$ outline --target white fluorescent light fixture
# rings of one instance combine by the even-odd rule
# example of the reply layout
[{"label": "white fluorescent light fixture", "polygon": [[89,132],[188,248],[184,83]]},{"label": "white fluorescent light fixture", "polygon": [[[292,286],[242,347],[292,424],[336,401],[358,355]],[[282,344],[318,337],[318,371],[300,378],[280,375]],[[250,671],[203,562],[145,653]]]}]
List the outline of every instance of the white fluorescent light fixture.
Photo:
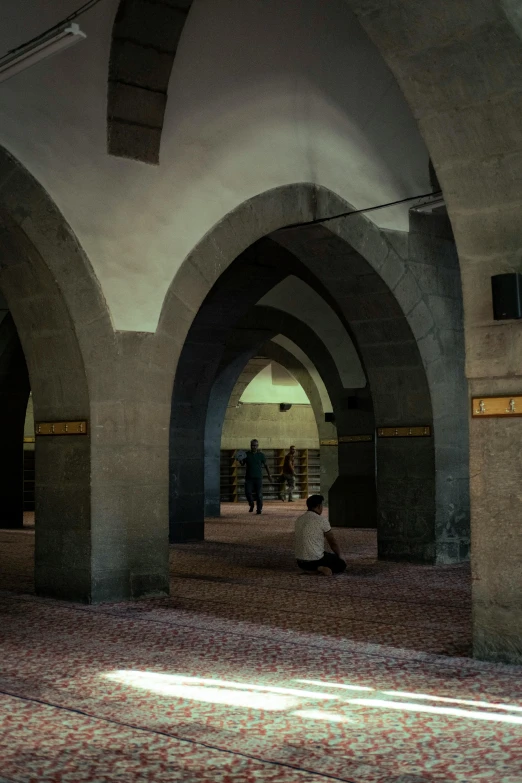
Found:
[{"label": "white fluorescent light fixture", "polygon": [[425,213],[430,213],[437,210],[441,209],[445,207],[445,202],[443,196],[439,196],[435,198],[410,208],[416,212]]},{"label": "white fluorescent light fixture", "polygon": [[81,31],[78,24],[68,23],[8,53],[0,59],[0,83],[44,59],[58,53],[76,43],[86,38],[86,34]]}]

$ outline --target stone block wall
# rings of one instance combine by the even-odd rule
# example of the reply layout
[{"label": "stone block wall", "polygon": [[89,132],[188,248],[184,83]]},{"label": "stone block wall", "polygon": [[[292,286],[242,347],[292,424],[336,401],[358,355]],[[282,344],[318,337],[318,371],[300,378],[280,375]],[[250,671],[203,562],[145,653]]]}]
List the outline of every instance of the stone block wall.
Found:
[{"label": "stone block wall", "polygon": [[249,448],[251,438],[258,438],[261,449],[288,449],[290,445],[294,445],[298,448],[319,448],[319,441],[316,422],[311,405],[293,405],[288,412],[281,412],[278,404],[240,404],[236,407],[228,407],[226,412],[222,435],[221,449]]}]

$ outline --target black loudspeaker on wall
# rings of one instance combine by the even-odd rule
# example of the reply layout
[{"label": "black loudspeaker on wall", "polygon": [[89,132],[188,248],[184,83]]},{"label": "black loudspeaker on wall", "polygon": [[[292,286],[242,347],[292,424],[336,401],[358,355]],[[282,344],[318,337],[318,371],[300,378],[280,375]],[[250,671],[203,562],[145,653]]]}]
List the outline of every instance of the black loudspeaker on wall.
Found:
[{"label": "black loudspeaker on wall", "polygon": [[328,423],[335,423],[335,416],[333,412],[325,412],[324,416],[325,418],[325,422]]},{"label": "black loudspeaker on wall", "polygon": [[291,409],[292,405],[287,403],[280,403],[279,408],[281,413],[282,412],[286,412]]},{"label": "black loudspeaker on wall", "polygon": [[495,320],[501,320],[518,319],[522,318],[522,275],[518,273],[506,273],[492,276],[491,280],[492,286],[493,312]]}]

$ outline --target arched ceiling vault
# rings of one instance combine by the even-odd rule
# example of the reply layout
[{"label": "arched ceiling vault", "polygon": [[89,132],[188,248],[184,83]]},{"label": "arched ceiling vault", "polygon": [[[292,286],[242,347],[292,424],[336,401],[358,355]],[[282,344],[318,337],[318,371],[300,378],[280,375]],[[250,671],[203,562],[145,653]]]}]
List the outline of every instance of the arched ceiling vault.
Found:
[{"label": "arched ceiling vault", "polygon": [[292,405],[303,404],[307,405],[312,404],[306,392],[290,370],[276,360],[267,360],[266,366],[258,368],[257,372],[246,385],[239,400],[240,404],[258,403],[277,404],[288,403]]},{"label": "arched ceiling vault", "polygon": [[329,349],[337,364],[344,388],[363,388],[366,384],[366,377],[359,357],[349,334],[331,304],[309,285],[294,275],[290,275],[273,288],[259,300],[259,305],[266,306],[291,314],[311,327]]},{"label": "arched ceiling vault", "polygon": [[273,337],[271,342],[284,350],[295,358],[304,368],[316,386],[321,402],[324,412],[333,412],[332,403],[329,394],[322,378],[315,366],[306,353],[294,342],[283,334],[280,334]]}]

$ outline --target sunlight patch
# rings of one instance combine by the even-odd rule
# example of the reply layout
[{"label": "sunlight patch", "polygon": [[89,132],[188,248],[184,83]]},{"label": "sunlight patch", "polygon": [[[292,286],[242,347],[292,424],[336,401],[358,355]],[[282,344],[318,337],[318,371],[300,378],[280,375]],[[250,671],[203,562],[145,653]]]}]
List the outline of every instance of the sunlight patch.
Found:
[{"label": "sunlight patch", "polygon": [[374,691],[375,689],[370,687],[344,684],[336,683],[330,683],[317,680],[297,679],[296,681],[303,684],[313,685],[321,687],[325,687],[341,689],[349,690],[362,691]]},{"label": "sunlight patch", "polygon": [[308,710],[297,710],[292,713],[293,715],[307,719],[326,721],[336,723],[355,723],[354,719],[343,716],[337,713],[330,712],[319,710],[310,709]]},{"label": "sunlight patch", "polygon": [[103,675],[108,679],[163,695],[183,699],[264,710],[282,711],[298,706],[303,699],[326,700],[337,700],[337,697],[312,691],[274,686],[268,686],[224,680],[190,677],[181,675],[163,674],[148,672],[121,670]]},{"label": "sunlight patch", "polygon": [[513,705],[486,702],[437,696],[425,694],[421,694],[398,691],[382,691],[384,695],[394,696],[418,700],[423,700],[436,701],[451,704],[457,704],[483,708],[522,712],[522,707]]},{"label": "sunlight patch", "polygon": [[435,715],[448,716],[476,720],[517,724],[522,724],[522,717],[494,713],[465,710],[457,708],[443,707],[438,707],[409,702],[394,701],[390,701],[378,699],[348,699],[345,703],[357,705],[389,709],[402,710],[412,712],[426,713]]}]

